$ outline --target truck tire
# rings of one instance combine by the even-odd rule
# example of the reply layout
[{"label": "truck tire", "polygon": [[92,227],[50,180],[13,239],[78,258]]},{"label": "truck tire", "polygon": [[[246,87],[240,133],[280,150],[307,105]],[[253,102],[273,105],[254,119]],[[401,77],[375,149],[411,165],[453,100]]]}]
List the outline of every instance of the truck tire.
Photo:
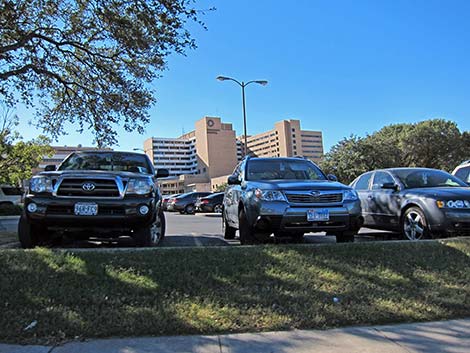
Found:
[{"label": "truck tire", "polygon": [[33,248],[40,244],[40,242],[44,239],[46,235],[47,229],[30,223],[27,218],[24,214],[22,214],[19,221],[18,228],[18,235],[19,241],[23,249]]},{"label": "truck tire", "polygon": [[166,227],[166,221],[164,213],[160,212],[156,217],[154,222],[147,226],[141,228],[135,229],[132,236],[137,246],[142,247],[148,247],[157,246],[163,239],[165,235]]}]

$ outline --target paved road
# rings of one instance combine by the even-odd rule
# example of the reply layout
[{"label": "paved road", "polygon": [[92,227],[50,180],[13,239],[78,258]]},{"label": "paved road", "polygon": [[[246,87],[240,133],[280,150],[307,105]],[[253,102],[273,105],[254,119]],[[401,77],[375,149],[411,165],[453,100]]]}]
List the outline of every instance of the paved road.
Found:
[{"label": "paved road", "polygon": [[[161,245],[165,247],[206,246],[219,246],[240,245],[238,238],[228,241],[223,239],[222,232],[221,219],[219,215],[211,214],[182,215],[177,213],[166,212],[167,226],[166,236]],[[72,247],[87,248],[113,248],[117,247],[122,248],[133,246],[132,240],[124,237],[117,242],[77,241],[61,245],[68,248]],[[9,237],[0,240],[0,247],[15,248],[20,247],[12,234],[16,233],[18,219],[7,219],[5,220],[0,220],[0,231],[10,232]],[[376,231],[368,229],[362,229],[356,239],[359,242],[382,240],[394,236],[393,233]],[[312,233],[305,236],[305,243],[335,243],[335,236],[325,236],[324,233]]]}]

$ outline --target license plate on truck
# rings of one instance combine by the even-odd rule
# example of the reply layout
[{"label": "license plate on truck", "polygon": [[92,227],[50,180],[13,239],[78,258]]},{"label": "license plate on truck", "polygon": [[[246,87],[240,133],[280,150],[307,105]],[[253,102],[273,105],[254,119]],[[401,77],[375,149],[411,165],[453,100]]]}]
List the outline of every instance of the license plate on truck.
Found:
[{"label": "license plate on truck", "polygon": [[75,216],[76,215],[81,216],[94,216],[98,214],[98,205],[95,203],[76,203],[74,209]]},{"label": "license plate on truck", "polygon": [[315,221],[329,221],[329,210],[327,209],[311,209],[307,211],[307,220],[310,221],[314,222]]}]

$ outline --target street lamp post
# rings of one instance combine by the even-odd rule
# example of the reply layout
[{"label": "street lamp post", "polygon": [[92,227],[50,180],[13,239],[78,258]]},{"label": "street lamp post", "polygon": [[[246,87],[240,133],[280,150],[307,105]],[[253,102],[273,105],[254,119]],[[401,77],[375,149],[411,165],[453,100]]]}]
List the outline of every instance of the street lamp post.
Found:
[{"label": "street lamp post", "polygon": [[220,81],[224,81],[228,80],[232,81],[236,83],[241,87],[242,91],[242,107],[243,111],[244,133],[244,156],[248,155],[247,154],[248,149],[247,144],[247,124],[246,117],[245,96],[245,87],[252,83],[256,83],[261,85],[264,86],[268,84],[268,81],[264,80],[255,80],[249,81],[245,83],[244,81],[240,82],[234,78],[222,76],[218,76],[216,79]]}]

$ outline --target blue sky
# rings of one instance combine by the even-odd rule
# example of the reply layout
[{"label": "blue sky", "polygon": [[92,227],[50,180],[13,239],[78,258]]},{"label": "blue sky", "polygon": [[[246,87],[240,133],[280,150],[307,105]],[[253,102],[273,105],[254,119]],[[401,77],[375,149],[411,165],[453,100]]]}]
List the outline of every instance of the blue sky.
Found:
[{"label": "blue sky", "polygon": [[[363,136],[391,123],[410,123],[438,117],[455,121],[462,131],[470,129],[470,20],[470,1],[395,0],[355,1],[336,1],[298,0],[294,1],[260,0],[205,0],[197,2],[198,8],[205,9],[215,6],[217,10],[206,14],[203,18],[209,30],[190,25],[199,48],[188,52],[186,56],[174,55],[168,58],[168,68],[160,79],[153,83],[158,102],[151,112],[151,121],[144,135],[120,132],[118,149],[142,148],[143,140],[151,136],[175,137],[194,128],[194,121],[204,116],[219,116],[226,122],[232,122],[238,134],[243,131],[240,88],[232,82],[219,82],[214,78],[218,75],[227,75],[241,80],[266,79],[270,83],[266,86],[251,85],[246,88],[248,133],[253,134],[271,129],[275,121],[291,118],[300,119],[304,129],[323,131],[325,151],[344,137],[354,134]],[[93,138],[88,132],[80,135],[71,129],[69,134],[54,144],[78,145],[91,145]],[[40,133],[24,123],[21,126],[23,137],[30,138]],[[19,108],[18,113],[23,122],[27,121],[26,112]]]}]

